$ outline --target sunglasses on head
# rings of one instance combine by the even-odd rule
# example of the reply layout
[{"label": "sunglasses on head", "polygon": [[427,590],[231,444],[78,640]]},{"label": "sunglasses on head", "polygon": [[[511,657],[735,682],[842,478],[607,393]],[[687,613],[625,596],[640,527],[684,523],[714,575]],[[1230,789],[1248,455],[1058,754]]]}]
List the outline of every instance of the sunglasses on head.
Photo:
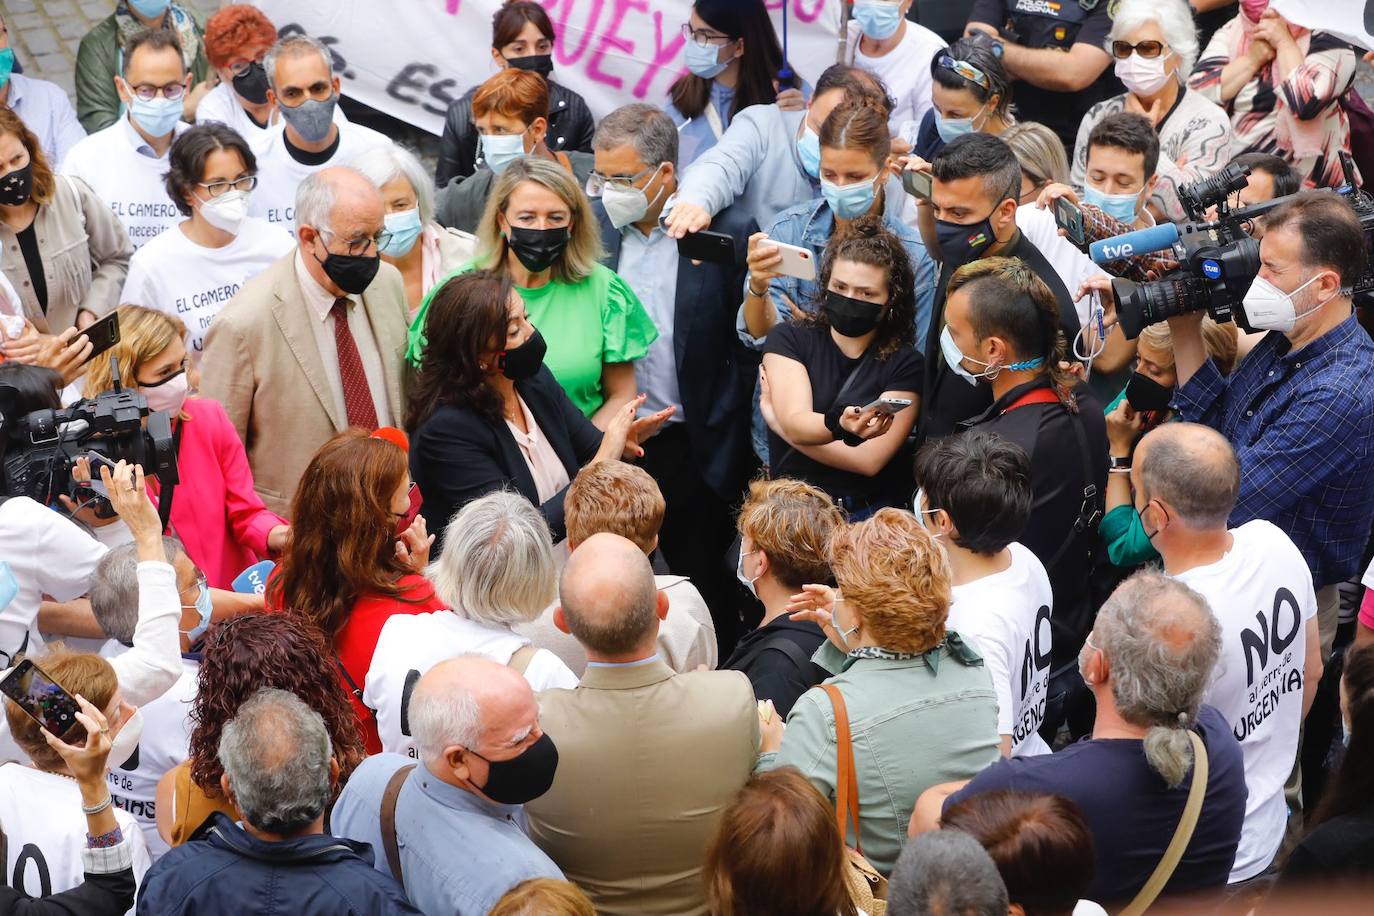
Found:
[{"label": "sunglasses on head", "polygon": [[1167,50],[1164,43],[1156,40],[1147,40],[1133,44],[1120,39],[1109,43],[1108,49],[1112,56],[1118,59],[1124,59],[1128,57],[1134,52],[1139,54],[1143,59],[1155,59]]},{"label": "sunglasses on head", "polygon": [[954,58],[947,54],[938,56],[936,63],[938,67],[949,70],[990,92],[991,90],[990,80],[984,72],[968,63]]}]

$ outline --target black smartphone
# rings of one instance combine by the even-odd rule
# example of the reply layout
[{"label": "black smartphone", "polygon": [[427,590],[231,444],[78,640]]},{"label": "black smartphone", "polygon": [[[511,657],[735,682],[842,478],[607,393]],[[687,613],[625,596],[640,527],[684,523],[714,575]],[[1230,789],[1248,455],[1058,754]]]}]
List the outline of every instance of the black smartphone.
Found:
[{"label": "black smartphone", "polygon": [[711,262],[731,265],[736,263],[734,237],[728,234],[704,230],[699,232],[687,234],[677,242],[679,255],[690,260]]},{"label": "black smartphone", "polygon": [[902,171],[902,184],[905,191],[909,194],[920,199],[930,201],[932,192],[932,176],[930,172],[907,169]]},{"label": "black smartphone", "polygon": [[0,693],[9,698],[27,714],[55,736],[62,737],[77,723],[76,714],[79,710],[78,702],[29,659],[23,659],[0,683]]},{"label": "black smartphone", "polygon": [[1055,199],[1055,221],[1057,226],[1065,230],[1069,240],[1080,247],[1086,244],[1083,214],[1080,208],[1064,197],[1060,197]]},{"label": "black smartphone", "polygon": [[108,350],[120,341],[120,332],[117,312],[113,312],[88,326],[82,333],[92,342],[93,348],[87,359],[92,359],[96,356]]}]

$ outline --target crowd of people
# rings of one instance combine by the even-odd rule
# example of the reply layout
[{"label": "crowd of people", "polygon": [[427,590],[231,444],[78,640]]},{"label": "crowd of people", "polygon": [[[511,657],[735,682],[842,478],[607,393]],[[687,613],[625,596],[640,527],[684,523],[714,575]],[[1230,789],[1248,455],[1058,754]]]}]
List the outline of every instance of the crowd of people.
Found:
[{"label": "crowd of people", "polygon": [[1374,417],[1373,197],[1359,189],[1374,117],[1352,86],[1362,50],[1253,0],[971,1],[961,30],[938,35],[909,0],[846,1],[837,63],[796,76],[762,0],[684,1],[681,70],[666,98],[595,113],[554,68],[555,25],[541,2],[505,0],[490,22],[492,74],[449,106],[435,168],[348,108],[329,46],[242,3],[204,19],[170,0],[120,0],[79,45],[75,98],[27,76],[0,27],[0,852],[0,911],[30,914],[396,914],[814,916],[1061,916],[1151,909],[1357,912],[1374,870]]}]

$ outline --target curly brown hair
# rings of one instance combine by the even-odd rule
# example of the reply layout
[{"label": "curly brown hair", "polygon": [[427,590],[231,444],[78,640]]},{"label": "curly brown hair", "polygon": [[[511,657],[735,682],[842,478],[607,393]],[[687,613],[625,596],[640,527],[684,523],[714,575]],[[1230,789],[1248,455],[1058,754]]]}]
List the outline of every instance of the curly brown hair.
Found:
[{"label": "curly brown hair", "polygon": [[943,642],[951,597],[951,571],[944,552],[910,512],[886,507],[867,520],[834,529],[829,546],[830,562],[842,599],[860,615],[863,629],[882,647],[895,652],[916,653],[928,651]]},{"label": "curly brown hair", "polygon": [[404,482],[407,474],[407,454],[395,442],[352,428],[327,441],[311,459],[292,502],[292,538],[266,588],[269,608],[296,610],[312,620],[332,643],[346,624],[358,600],[365,595],[384,595],[408,602],[398,582],[412,571],[395,553],[395,518],[390,509],[391,498]]},{"label": "curly brown hair", "polygon": [[189,752],[192,781],[210,797],[219,797],[222,769],[217,755],[222,729],[236,715],[240,706],[264,687],[288,690],[321,715],[329,732],[334,756],[340,766],[340,789],[366,755],[353,708],[331,660],[335,657],[318,628],[298,613],[248,613],[212,625],[205,638],[204,657],[199,669],[197,691],[189,716],[193,724]]},{"label": "curly brown hair", "polygon": [[865,216],[854,221],[831,237],[824,253],[815,310],[799,319],[802,323],[819,327],[829,328],[828,318],[820,305],[827,290],[835,263],[842,260],[877,267],[886,273],[888,288],[888,302],[876,329],[877,359],[884,361],[903,347],[915,346],[915,316],[914,271],[902,242],[885,227],[880,216]]}]

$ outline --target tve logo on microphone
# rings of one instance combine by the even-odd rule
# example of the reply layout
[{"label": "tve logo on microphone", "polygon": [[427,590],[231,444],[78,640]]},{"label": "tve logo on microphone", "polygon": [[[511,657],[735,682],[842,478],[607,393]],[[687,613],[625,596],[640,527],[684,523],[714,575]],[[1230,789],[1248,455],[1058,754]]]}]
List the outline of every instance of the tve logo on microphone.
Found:
[{"label": "tve logo on microphone", "polygon": [[232,587],[234,592],[247,594],[262,595],[265,591],[266,583],[275,566],[274,562],[265,560],[257,563],[243,571],[233,580]]}]

